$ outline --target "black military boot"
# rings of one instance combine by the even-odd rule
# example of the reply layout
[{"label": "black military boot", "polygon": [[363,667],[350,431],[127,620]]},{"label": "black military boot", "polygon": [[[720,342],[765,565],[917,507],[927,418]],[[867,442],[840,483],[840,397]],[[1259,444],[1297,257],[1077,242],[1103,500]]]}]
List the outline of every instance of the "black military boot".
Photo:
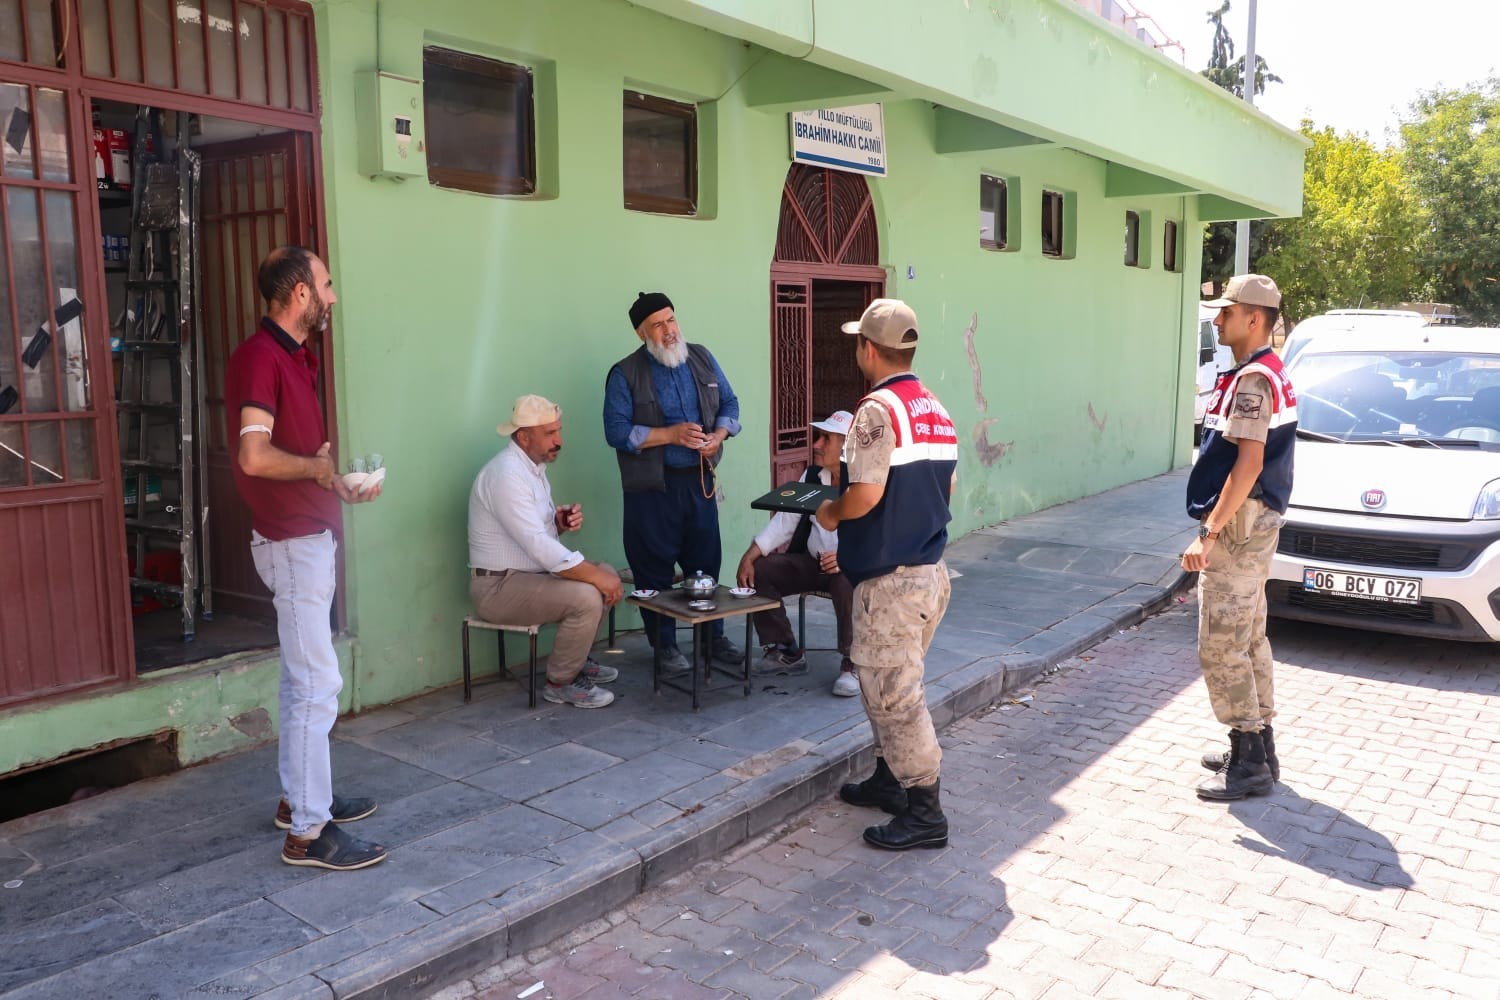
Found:
[{"label": "black military boot", "polygon": [[839,797],[848,804],[862,807],[877,808],[893,815],[902,815],[908,808],[908,795],[889,768],[884,757],[877,757],[874,773],[862,782],[843,784],[839,792]]},{"label": "black military boot", "polygon": [[867,828],[862,836],[869,845],[886,850],[901,851],[917,848],[939,849],[947,846],[948,825],[940,806],[939,780],[930,785],[907,788],[908,809],[885,825]]},{"label": "black military boot", "polygon": [[1218,801],[1236,801],[1252,795],[1267,795],[1273,790],[1274,782],[1266,757],[1265,743],[1261,734],[1237,732],[1232,735],[1231,763],[1197,788],[1197,796],[1203,799]]},{"label": "black military boot", "polygon": [[[1280,777],[1279,761],[1275,750],[1272,726],[1267,723],[1261,731],[1265,747],[1267,760],[1274,781],[1279,781]],[[1206,770],[1215,771],[1223,769],[1227,762],[1231,764],[1235,745],[1235,731],[1231,731],[1231,753],[1227,755],[1223,753],[1210,753],[1202,755],[1201,764]]]}]

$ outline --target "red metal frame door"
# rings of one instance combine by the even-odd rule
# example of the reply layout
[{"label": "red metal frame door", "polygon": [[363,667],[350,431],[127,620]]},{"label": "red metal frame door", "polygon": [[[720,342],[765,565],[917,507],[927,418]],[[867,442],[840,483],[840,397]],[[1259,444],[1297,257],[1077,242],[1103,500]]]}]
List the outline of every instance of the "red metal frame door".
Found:
[{"label": "red metal frame door", "polygon": [[99,258],[92,163],[85,102],[55,70],[0,64],[0,120],[8,123],[0,140],[0,706],[127,679],[132,671],[116,441],[110,423],[109,322]]},{"label": "red metal frame door", "polygon": [[[235,348],[254,331],[262,310],[255,277],[260,260],[277,245],[300,244],[316,249],[309,200],[309,138],[305,133],[287,132],[254,139],[202,147],[202,266],[204,281],[205,415],[208,450],[205,488],[210,510],[210,539],[215,607],[267,617],[273,614],[270,599],[255,570],[249,554],[250,516],[234,485],[223,398],[225,364]],[[326,345],[319,344],[323,358],[327,358]]]}]

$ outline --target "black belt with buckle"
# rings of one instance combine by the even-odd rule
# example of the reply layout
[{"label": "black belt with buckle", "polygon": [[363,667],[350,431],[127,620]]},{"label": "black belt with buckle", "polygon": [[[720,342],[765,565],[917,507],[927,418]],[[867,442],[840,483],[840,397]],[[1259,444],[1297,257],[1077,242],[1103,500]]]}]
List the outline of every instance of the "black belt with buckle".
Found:
[{"label": "black belt with buckle", "polygon": [[499,571],[482,568],[474,568],[473,571],[476,576],[485,577],[501,577],[507,574],[509,570],[503,571]]}]

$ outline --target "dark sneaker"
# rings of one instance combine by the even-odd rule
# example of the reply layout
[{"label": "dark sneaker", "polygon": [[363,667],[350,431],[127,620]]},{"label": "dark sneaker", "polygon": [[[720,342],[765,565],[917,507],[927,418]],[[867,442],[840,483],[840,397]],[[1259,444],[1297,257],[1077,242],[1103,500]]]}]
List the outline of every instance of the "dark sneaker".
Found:
[{"label": "dark sneaker", "polygon": [[590,657],[586,661],[582,674],[595,684],[609,683],[617,679],[619,673],[616,668],[600,664]]},{"label": "dark sneaker", "polygon": [[[372,798],[357,798],[345,799],[334,794],[332,801],[331,818],[333,823],[348,823],[367,818],[377,810],[377,803]],[[283,798],[278,805],[274,819],[274,824],[277,829],[290,830],[292,822],[292,811],[288,802]]]},{"label": "dark sneaker", "polygon": [[794,646],[788,647],[775,645],[765,647],[763,658],[751,667],[754,675],[798,675],[807,673],[809,668],[803,651]]},{"label": "dark sneaker", "polygon": [[731,665],[742,665],[745,660],[745,652],[724,635],[720,635],[713,638],[711,645],[711,655],[720,662]]},{"label": "dark sneaker", "polygon": [[674,647],[669,649],[663,649],[660,653],[660,672],[663,677],[674,677],[688,673],[691,668],[686,657],[679,648]]},{"label": "dark sneaker", "polygon": [[546,684],[543,694],[544,699],[550,702],[562,704],[569,704],[579,708],[601,708],[611,704],[614,699],[614,694],[597,686],[582,672],[568,685]]},{"label": "dark sneaker", "polygon": [[372,866],[386,859],[387,847],[350,836],[333,822],[325,824],[317,839],[300,838],[288,833],[280,856],[287,865],[314,867],[335,870],[353,870]]}]

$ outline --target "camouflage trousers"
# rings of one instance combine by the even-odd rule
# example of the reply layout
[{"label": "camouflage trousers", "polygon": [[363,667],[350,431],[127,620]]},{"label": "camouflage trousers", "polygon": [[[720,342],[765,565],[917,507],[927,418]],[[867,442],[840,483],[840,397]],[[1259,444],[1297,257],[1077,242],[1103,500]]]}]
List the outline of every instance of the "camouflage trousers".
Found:
[{"label": "camouflage trousers", "polygon": [[853,641],[849,655],[857,669],[863,703],[873,731],[876,755],[884,757],[891,771],[904,787],[928,786],[939,778],[941,753],[924,693],[925,654],[948,605],[951,587],[945,564],[900,567],[891,573],[857,584],[853,600]]},{"label": "camouflage trousers", "polygon": [[1223,530],[1217,543],[1208,554],[1208,567],[1201,572],[1198,585],[1199,615],[1198,637],[1200,665],[1214,713],[1220,723],[1243,732],[1258,731],[1275,716],[1273,666],[1270,646],[1265,634],[1267,610],[1265,585],[1279,536],[1281,516],[1258,499],[1247,499]]}]

